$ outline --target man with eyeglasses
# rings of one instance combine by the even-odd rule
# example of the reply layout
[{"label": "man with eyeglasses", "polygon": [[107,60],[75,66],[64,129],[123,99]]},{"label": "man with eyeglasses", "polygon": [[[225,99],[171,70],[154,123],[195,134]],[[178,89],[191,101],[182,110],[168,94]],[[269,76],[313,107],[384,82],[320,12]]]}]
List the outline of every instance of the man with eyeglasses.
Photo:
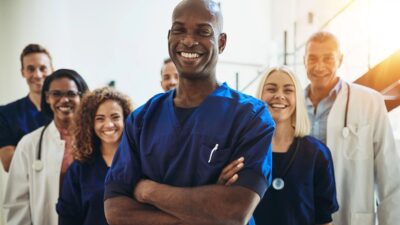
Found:
[{"label": "man with eyeglasses", "polygon": [[29,87],[29,92],[27,96],[16,101],[0,107],[0,158],[5,171],[8,171],[15,148],[20,139],[26,134],[48,123],[51,119],[42,113],[40,111],[40,95],[44,79],[53,72],[52,59],[48,51],[43,46],[36,44],[28,44],[23,50],[20,56],[21,66],[21,72]]}]

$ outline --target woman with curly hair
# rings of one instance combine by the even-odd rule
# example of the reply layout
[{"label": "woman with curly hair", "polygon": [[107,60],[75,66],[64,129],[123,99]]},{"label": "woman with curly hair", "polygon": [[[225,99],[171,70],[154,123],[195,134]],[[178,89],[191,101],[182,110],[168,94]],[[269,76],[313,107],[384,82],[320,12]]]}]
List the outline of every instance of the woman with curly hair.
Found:
[{"label": "woman with curly hair", "polygon": [[75,161],[70,167],[67,173],[62,191],[56,207],[59,217],[59,224],[64,225],[69,224],[74,225],[95,224],[99,225],[103,224],[107,224],[104,213],[103,199],[104,189],[104,180],[120,141],[124,127],[124,122],[126,118],[132,110],[131,101],[127,96],[111,88],[106,87],[94,90],[83,97],[81,105],[78,110],[75,123],[74,136],[75,145],[73,154]]}]

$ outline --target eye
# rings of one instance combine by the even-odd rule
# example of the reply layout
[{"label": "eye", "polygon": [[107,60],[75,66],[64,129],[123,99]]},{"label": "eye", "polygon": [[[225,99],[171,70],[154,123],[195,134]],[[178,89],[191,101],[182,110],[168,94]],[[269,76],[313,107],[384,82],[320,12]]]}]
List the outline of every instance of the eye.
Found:
[{"label": "eye", "polygon": [[31,66],[28,66],[27,69],[28,72],[34,72],[35,68]]},{"label": "eye", "polygon": [[122,117],[119,115],[115,115],[111,117],[113,118],[111,119],[116,120],[118,120]]},{"label": "eye", "polygon": [[294,91],[294,89],[284,89],[284,92],[287,93],[293,93]]},{"label": "eye", "polygon": [[205,28],[207,29],[203,28],[198,31],[200,32],[198,32],[200,36],[208,37],[212,35],[212,30],[207,28]]},{"label": "eye", "polygon": [[185,32],[185,29],[183,27],[179,26],[173,26],[171,29],[171,34],[177,35],[175,34],[181,34]]},{"label": "eye", "polygon": [[55,98],[59,98],[63,96],[63,93],[61,91],[55,90],[51,90],[53,91],[48,91],[49,95]]},{"label": "eye", "polygon": [[67,97],[72,98],[74,98],[80,95],[80,92],[74,91],[69,91],[66,93]]},{"label": "eye", "polygon": [[96,116],[95,121],[100,121],[98,122],[104,121],[104,117],[97,117]]},{"label": "eye", "polygon": [[41,66],[40,69],[41,72],[46,72],[47,71],[47,67],[45,66]]}]

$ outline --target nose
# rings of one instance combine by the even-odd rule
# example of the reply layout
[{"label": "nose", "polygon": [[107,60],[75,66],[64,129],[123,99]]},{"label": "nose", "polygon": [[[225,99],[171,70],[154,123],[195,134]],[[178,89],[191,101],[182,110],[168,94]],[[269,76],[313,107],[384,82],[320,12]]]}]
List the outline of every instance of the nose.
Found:
[{"label": "nose", "polygon": [[36,69],[33,73],[33,77],[36,79],[42,79],[44,76],[42,71],[39,70],[41,69]]},{"label": "nose", "polygon": [[105,127],[107,128],[111,128],[114,127],[114,124],[111,119],[107,119],[105,123]]},{"label": "nose", "polygon": [[62,102],[69,102],[70,100],[67,96],[63,95],[60,100]]},{"label": "nose", "polygon": [[282,93],[278,93],[273,96],[275,98],[273,99],[285,100],[286,98]]},{"label": "nose", "polygon": [[186,35],[181,41],[184,45],[190,48],[194,46],[200,44],[196,41],[195,41],[192,35]]}]

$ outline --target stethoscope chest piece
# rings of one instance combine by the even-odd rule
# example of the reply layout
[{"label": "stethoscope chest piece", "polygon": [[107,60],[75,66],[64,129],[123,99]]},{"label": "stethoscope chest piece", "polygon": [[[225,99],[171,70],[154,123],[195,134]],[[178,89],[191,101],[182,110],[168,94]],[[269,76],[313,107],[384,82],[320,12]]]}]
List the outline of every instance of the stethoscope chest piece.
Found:
[{"label": "stethoscope chest piece", "polygon": [[281,178],[274,178],[272,184],[273,188],[276,190],[282,190],[284,188],[285,184],[284,180]]},{"label": "stethoscope chest piece", "polygon": [[348,127],[344,127],[342,130],[342,134],[344,138],[347,138],[349,134],[349,128]]},{"label": "stethoscope chest piece", "polygon": [[33,170],[37,171],[41,171],[43,168],[43,162],[40,160],[35,160],[35,161],[32,165]]}]

